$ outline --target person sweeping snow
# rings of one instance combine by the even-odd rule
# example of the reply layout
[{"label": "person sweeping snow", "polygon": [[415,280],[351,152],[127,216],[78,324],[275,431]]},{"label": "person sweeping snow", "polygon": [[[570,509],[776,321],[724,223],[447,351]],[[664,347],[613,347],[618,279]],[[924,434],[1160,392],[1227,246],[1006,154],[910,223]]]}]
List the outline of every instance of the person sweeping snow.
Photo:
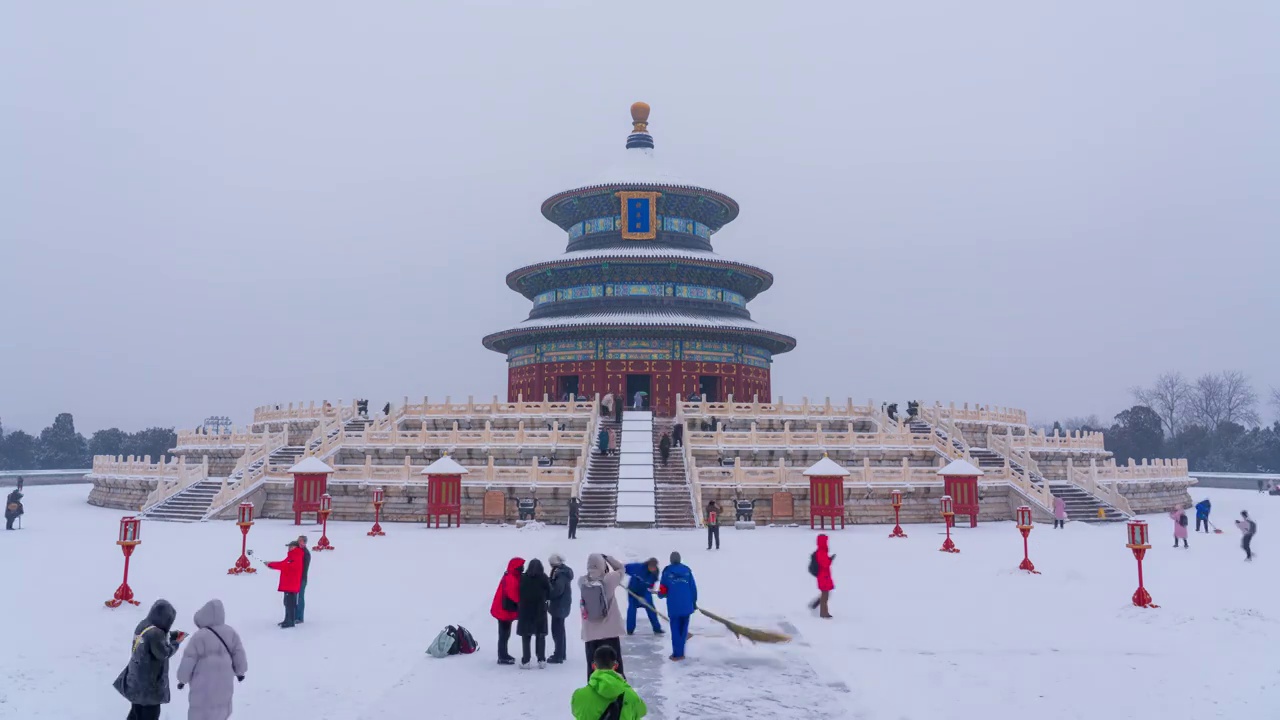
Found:
[{"label": "person sweeping snow", "polygon": [[670,564],[662,571],[658,594],[666,599],[671,633],[672,655],[668,658],[673,661],[683,660],[685,656],[685,645],[688,638],[690,620],[697,607],[697,586],[690,568],[683,564],[680,553],[673,551],[670,556]]},{"label": "person sweeping snow", "polygon": [[231,715],[235,681],[243,681],[248,669],[246,653],[238,633],[225,623],[225,611],[221,600],[215,599],[209,601],[195,613],[194,620],[198,629],[187,643],[177,671],[178,690],[190,685],[188,720],[227,720]]},{"label": "person sweeping snow", "polygon": [[1211,533],[1211,528],[1209,518],[1211,510],[1211,503],[1210,499],[1206,498],[1195,505],[1196,515],[1196,522],[1195,531],[1199,532],[1203,524],[1204,533]]},{"label": "person sweeping snow", "polygon": [[625,566],[625,572],[630,578],[628,585],[629,594],[626,621],[626,630],[628,635],[634,634],[638,609],[643,607],[648,617],[655,635],[660,635],[664,632],[654,609],[651,588],[659,581],[659,568],[657,558],[650,558],[644,563],[630,563]]}]

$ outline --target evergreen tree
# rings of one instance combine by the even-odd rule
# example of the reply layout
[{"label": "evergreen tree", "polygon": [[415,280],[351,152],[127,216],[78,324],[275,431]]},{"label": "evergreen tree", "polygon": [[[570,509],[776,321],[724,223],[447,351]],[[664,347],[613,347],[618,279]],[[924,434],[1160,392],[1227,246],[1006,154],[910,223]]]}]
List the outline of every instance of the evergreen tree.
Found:
[{"label": "evergreen tree", "polygon": [[54,424],[41,431],[36,459],[39,469],[77,469],[91,467],[91,461],[87,441],[75,430],[73,416],[69,413],[61,413],[55,419]]},{"label": "evergreen tree", "polygon": [[7,434],[0,445],[0,469],[9,470],[29,470],[36,469],[37,439],[25,432],[19,430]]},{"label": "evergreen tree", "polygon": [[167,456],[168,452],[176,446],[176,434],[173,428],[165,428],[153,427],[128,435],[127,453],[140,457],[150,456],[154,463]]},{"label": "evergreen tree", "polygon": [[94,432],[88,443],[89,452],[91,456],[105,455],[116,456],[129,454],[128,446],[130,438],[129,434],[117,428],[110,428]]}]

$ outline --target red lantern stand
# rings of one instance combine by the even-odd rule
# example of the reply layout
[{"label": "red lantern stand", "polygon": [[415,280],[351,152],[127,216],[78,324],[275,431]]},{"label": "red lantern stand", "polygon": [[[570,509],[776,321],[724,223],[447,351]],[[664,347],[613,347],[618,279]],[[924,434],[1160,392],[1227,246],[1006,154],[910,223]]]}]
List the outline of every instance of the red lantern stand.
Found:
[{"label": "red lantern stand", "polygon": [[810,478],[810,494],[809,492],[811,529],[815,529],[815,520],[824,531],[826,519],[831,518],[833,530],[838,519],[842,530],[845,525],[844,479],[851,473],[831,459],[824,453],[824,457],[805,471],[804,475]]},{"label": "red lantern stand", "polygon": [[1029,559],[1028,546],[1028,540],[1029,534],[1032,529],[1032,512],[1029,506],[1021,506],[1016,510],[1017,520],[1017,527],[1023,537],[1024,543],[1024,558],[1022,562],[1019,566],[1019,570],[1024,570],[1034,574],[1040,574]]},{"label": "red lantern stand", "polygon": [[941,496],[941,513],[944,519],[946,530],[946,538],[940,550],[941,552],[956,553],[960,552],[951,539],[950,532],[954,518],[953,499],[947,495]]},{"label": "red lantern stand", "polygon": [[381,508],[385,501],[383,488],[374,488],[372,492],[373,496],[373,504],[375,508],[375,520],[373,528],[366,534],[371,537],[384,536],[385,534],[380,524],[380,514]]},{"label": "red lantern stand", "polygon": [[1152,597],[1144,587],[1143,574],[1143,561],[1146,551],[1150,549],[1148,527],[1145,521],[1133,520],[1127,523],[1127,547],[1132,550],[1138,565],[1138,587],[1132,597],[1133,605],[1145,608],[1159,608],[1152,601]]},{"label": "red lantern stand", "polygon": [[900,490],[895,489],[890,492],[891,498],[891,503],[895,511],[895,527],[889,536],[891,538],[906,538],[907,536],[900,525],[900,511],[902,504],[902,494]]},{"label": "red lantern stand", "polygon": [[124,570],[122,583],[115,592],[112,599],[104,602],[107,607],[115,608],[125,603],[136,605],[141,604],[134,599],[134,594],[128,583],[130,559],[136,547],[140,542],[140,519],[132,516],[125,516],[120,521],[118,537],[116,544],[120,546],[124,556]]},{"label": "red lantern stand", "polygon": [[334,550],[327,537],[327,522],[332,510],[331,505],[331,497],[326,491],[320,498],[319,518],[322,524],[322,534],[317,544],[311,548],[315,551]]},{"label": "red lantern stand", "polygon": [[452,528],[456,517],[457,527],[461,527],[461,486],[462,476],[469,473],[467,468],[456,462],[446,453],[421,472],[428,477],[428,497],[426,522],[429,527],[434,516],[435,527],[439,529],[441,517],[445,518],[446,528]]},{"label": "red lantern stand", "polygon": [[242,534],[242,552],[232,568],[227,571],[228,574],[255,573],[256,569],[252,567],[246,553],[247,535],[254,521],[254,505],[250,502],[241,502],[238,507],[238,519],[237,524]]},{"label": "red lantern stand", "polygon": [[289,469],[294,479],[294,492],[293,509],[295,516],[295,525],[301,525],[302,513],[319,513],[321,498],[327,491],[328,476],[333,473],[333,468],[314,457],[307,457]]},{"label": "red lantern stand", "polygon": [[979,503],[978,478],[985,473],[964,459],[957,459],[938,471],[944,482],[944,494],[952,497],[954,513],[959,514],[969,514],[971,528],[978,525]]}]

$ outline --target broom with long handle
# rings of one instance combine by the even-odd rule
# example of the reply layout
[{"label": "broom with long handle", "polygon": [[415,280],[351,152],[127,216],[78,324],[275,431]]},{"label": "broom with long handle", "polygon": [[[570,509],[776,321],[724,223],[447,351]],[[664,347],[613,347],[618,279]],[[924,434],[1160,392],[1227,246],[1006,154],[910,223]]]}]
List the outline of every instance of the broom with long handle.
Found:
[{"label": "broom with long handle", "polygon": [[[747,627],[740,625],[700,607],[695,608],[705,616],[723,625],[738,638],[745,637],[753,643],[785,643],[790,641],[791,637],[781,633]],[[636,599],[643,606],[652,611],[670,624],[670,619],[655,608],[641,596],[624,587],[627,593]]]}]

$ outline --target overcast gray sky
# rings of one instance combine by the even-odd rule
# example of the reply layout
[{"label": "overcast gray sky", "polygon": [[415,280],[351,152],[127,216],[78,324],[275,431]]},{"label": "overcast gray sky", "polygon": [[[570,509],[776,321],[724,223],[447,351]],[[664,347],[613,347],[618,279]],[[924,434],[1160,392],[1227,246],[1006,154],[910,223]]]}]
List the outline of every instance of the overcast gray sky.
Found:
[{"label": "overcast gray sky", "polygon": [[41,429],[60,411],[74,412],[80,429],[196,424],[209,413],[244,421],[257,404],[363,395],[375,400],[505,393],[505,362],[478,340],[525,317],[530,305],[502,282],[508,270],[562,253],[567,237],[539,215],[539,202],[614,163],[623,149],[631,101],[647,100],[659,155],[676,173],[738,199],[742,215],[713,239],[719,253],[772,270],[777,283],[750,306],[757,319],[798,338],[800,346],[774,363],[774,391],[784,396],[975,401],[1027,408],[1036,419],[1120,411],[1130,389],[1164,370],[1243,370],[1263,389],[1277,384],[1280,249],[1280,4],[1265,2],[879,2],[875,3],[617,2],[268,2],[179,3],[13,2],[0,6],[0,295],[0,417],[7,428]]}]

